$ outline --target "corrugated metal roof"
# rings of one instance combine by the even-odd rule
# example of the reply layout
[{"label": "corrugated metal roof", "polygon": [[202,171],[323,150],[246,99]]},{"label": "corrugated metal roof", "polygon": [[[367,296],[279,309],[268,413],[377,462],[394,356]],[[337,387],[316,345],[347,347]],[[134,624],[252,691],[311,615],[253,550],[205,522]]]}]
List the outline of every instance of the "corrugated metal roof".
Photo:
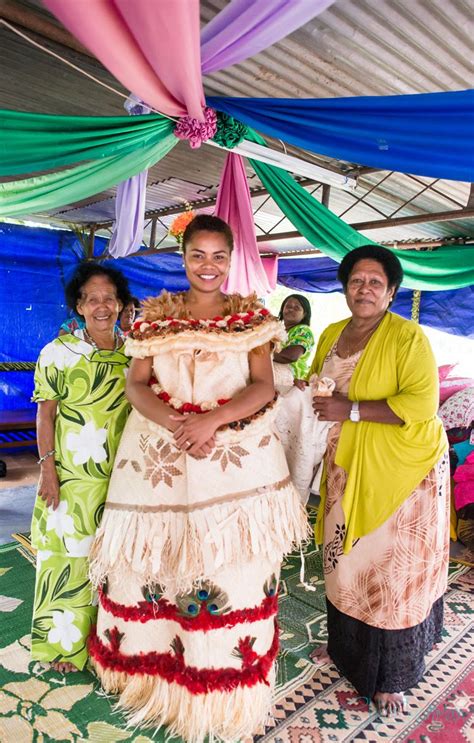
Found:
[{"label": "corrugated metal roof", "polygon": [[[221,95],[277,97],[324,97],[408,93],[463,89],[473,86],[472,53],[473,16],[471,3],[463,0],[337,0],[325,12],[288,37],[243,63],[205,77],[205,89],[208,94]],[[20,39],[9,30],[1,29],[0,64],[9,73],[0,79],[0,101],[7,108],[68,114],[122,114],[122,99]],[[467,184],[394,174],[362,169],[355,192],[349,193],[332,188],[329,207],[351,224],[394,215],[398,217],[451,210],[466,205],[470,191]],[[151,169],[148,178],[147,210],[178,206],[186,201],[215,197],[225,156],[223,152],[209,146],[192,152],[186,143],[180,143],[166,158]],[[474,235],[473,220],[458,220],[370,230],[366,234],[375,240],[400,240]],[[113,219],[115,188],[76,204],[51,210],[52,221],[79,222],[103,222]],[[123,92],[123,88],[95,59],[28,32],[31,36],[105,82]],[[270,198],[253,198],[258,235],[271,230],[278,222],[278,231],[287,232],[293,229]],[[288,152],[340,172],[352,168],[351,164],[288,147]],[[201,20],[203,25],[226,5],[226,0],[201,0]],[[23,0],[17,4],[59,25],[37,0]],[[262,185],[248,165],[249,182],[252,187]],[[300,238],[284,242],[289,247],[306,244]],[[282,143],[268,140],[277,149]],[[315,192],[315,198],[322,198],[320,189]],[[274,247],[280,250],[283,244],[275,242]],[[433,187],[420,193],[430,183]]]}]

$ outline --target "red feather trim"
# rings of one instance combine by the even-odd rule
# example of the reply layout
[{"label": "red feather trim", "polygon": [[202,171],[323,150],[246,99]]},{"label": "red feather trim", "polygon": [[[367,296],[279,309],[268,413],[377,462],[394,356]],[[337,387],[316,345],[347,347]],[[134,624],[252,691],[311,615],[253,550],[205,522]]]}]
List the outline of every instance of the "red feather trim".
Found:
[{"label": "red feather trim", "polygon": [[[191,694],[203,694],[215,691],[224,691],[229,692],[241,686],[251,687],[259,683],[268,684],[268,675],[277,655],[279,647],[278,626],[275,618],[275,630],[272,643],[266,654],[259,656],[251,651],[255,659],[250,663],[250,658],[244,660],[242,669],[226,668],[199,669],[195,667],[185,665],[183,656],[171,652],[163,653],[150,652],[133,655],[126,655],[115,649],[105,646],[96,634],[96,626],[92,628],[88,643],[89,653],[96,663],[103,668],[132,675],[145,675],[158,676],[170,683],[174,682],[186,687]],[[245,638],[239,645],[246,648],[250,645],[249,639]]]},{"label": "red feather trim", "polygon": [[266,596],[260,605],[252,608],[232,611],[221,615],[210,614],[204,604],[196,617],[186,617],[181,615],[176,606],[163,599],[153,602],[143,601],[134,606],[128,606],[113,601],[99,589],[99,597],[100,603],[104,610],[115,617],[130,621],[135,621],[143,623],[153,620],[165,619],[176,621],[184,629],[188,631],[200,630],[207,631],[214,629],[229,628],[241,623],[249,623],[269,618],[277,613],[278,605],[278,595]]}]

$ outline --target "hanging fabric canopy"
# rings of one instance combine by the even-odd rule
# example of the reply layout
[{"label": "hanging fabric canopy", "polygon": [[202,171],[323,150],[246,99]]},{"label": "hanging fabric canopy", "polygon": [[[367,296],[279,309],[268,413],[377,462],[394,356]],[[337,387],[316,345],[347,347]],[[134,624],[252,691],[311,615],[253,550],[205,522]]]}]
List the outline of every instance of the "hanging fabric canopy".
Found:
[{"label": "hanging fabric canopy", "polygon": [[403,95],[316,99],[243,98],[219,97],[207,97],[207,104],[232,116],[265,134],[275,137],[312,152],[371,167],[438,178],[458,180],[470,182],[474,181],[474,153],[472,147],[472,134],[474,130],[474,89],[464,91]]},{"label": "hanging fabric canopy", "polygon": [[122,182],[118,184],[115,200],[115,221],[108,247],[109,254],[114,258],[123,257],[138,251],[143,242],[144,216],[146,205],[146,190],[148,170],[144,170]]},{"label": "hanging fabric canopy", "polygon": [[94,160],[117,155],[123,156],[161,142],[165,136],[171,134],[174,128],[174,122],[160,115],[130,117],[126,116],[105,117],[95,116],[69,116],[44,114],[5,110],[0,110],[0,175],[5,176],[23,174],[40,171],[89,160]]},{"label": "hanging fabric canopy", "polygon": [[[150,106],[170,116],[184,116],[178,127],[191,134],[198,123],[206,120],[202,76],[204,72],[215,71],[246,58],[287,35],[332,4],[333,0],[273,0],[270,4],[248,0],[233,0],[204,27],[201,48],[199,24],[199,0],[161,0],[158,4],[143,0],[108,0],[89,0],[86,8],[68,0],[46,0],[46,5],[83,44],[90,49],[111,73]],[[115,257],[133,253],[143,240],[146,175],[140,174],[118,186],[116,218],[109,249]],[[249,259],[249,272],[253,271],[254,259]]]},{"label": "hanging fabric canopy", "polygon": [[176,145],[178,141],[172,133],[163,134],[160,142],[123,156],[116,155],[85,163],[69,169],[27,179],[0,183],[0,217],[10,217],[48,210],[63,205],[73,203],[114,186],[121,181],[138,173],[156,163]]},{"label": "hanging fabric canopy", "polygon": [[[138,251],[143,241],[144,219],[146,204],[146,191],[148,175],[148,169],[137,174],[118,184],[115,200],[115,220],[108,248],[109,254],[115,258],[128,255]],[[130,115],[141,115],[150,113],[150,109],[143,104],[132,94],[123,105]]]},{"label": "hanging fabric canopy", "polygon": [[259,296],[263,296],[272,291],[276,285],[271,286],[264,268],[257,245],[251,198],[243,160],[240,156],[229,153],[226,159],[220,182],[215,210],[215,215],[220,217],[230,225],[234,236],[234,246],[229,276],[223,286],[224,293],[231,293],[236,292],[246,296],[254,292]]},{"label": "hanging fabric canopy", "polygon": [[89,49],[120,82],[149,105],[167,115],[178,116],[188,115],[201,120],[204,100],[201,76],[206,73],[215,72],[252,56],[286,36],[319,14],[332,4],[335,0],[273,0],[269,2],[250,0],[232,0],[204,27],[200,38],[199,19],[199,0],[164,0],[154,3],[149,0],[110,0],[106,3],[101,0],[87,0],[87,5],[69,0],[44,0],[44,4],[83,45]]},{"label": "hanging fabric canopy", "polygon": [[175,117],[189,115],[202,121],[204,102],[200,65],[199,16],[199,0],[164,0],[154,3],[149,0],[87,0],[86,4],[64,0],[45,0],[44,4],[83,45],[91,51],[120,82],[148,105],[169,116]]},{"label": "hanging fabric canopy", "polygon": [[[329,256],[339,261],[352,249],[374,242],[355,230],[314,198],[285,171],[258,161],[250,160],[255,171],[266,189],[286,217],[309,242]],[[410,288],[435,290],[460,288],[474,284],[474,246],[440,247],[428,253],[419,251],[393,250],[400,260],[405,274],[403,285]]]},{"label": "hanging fabric canopy", "polygon": [[333,4],[334,0],[274,0],[270,3],[252,0],[231,0],[201,31],[202,74],[207,74],[221,70],[231,65],[239,63],[265,49],[291,33]]},{"label": "hanging fabric canopy", "polygon": [[[115,143],[117,135],[114,124],[120,128],[117,118],[130,130],[144,126],[147,138],[155,125],[162,139],[152,133],[157,144],[141,147],[124,156],[120,154],[84,163],[73,168],[27,179],[0,184],[0,216],[16,216],[45,210],[75,202],[106,189],[152,165],[162,158],[179,140],[171,133],[174,124],[161,116],[144,117],[112,117],[112,127],[107,117],[94,117],[90,123],[91,138],[88,145],[98,154]],[[251,160],[252,165],[260,179],[284,214],[308,241],[339,262],[349,249],[371,242],[368,238],[357,232],[315,199],[285,171],[259,161]],[[431,252],[398,251],[406,276],[405,285],[413,288],[430,289],[453,289],[474,284],[474,246],[440,248]],[[35,149],[33,132],[39,131],[39,141],[46,141],[40,130],[44,120],[47,132],[56,131],[56,145],[60,150],[62,140],[70,144],[66,156],[72,160],[85,155],[79,154],[74,134],[76,125],[82,139],[88,125],[82,119],[87,117],[58,117],[57,127],[53,122],[54,117],[25,114],[25,119],[32,142],[29,150],[38,163],[42,152]],[[8,153],[10,140],[20,149],[21,138],[13,135],[14,127],[6,128],[7,138],[4,149]],[[49,137],[49,145],[45,146],[43,163],[54,157],[53,138]],[[265,145],[264,141],[255,131],[247,130],[246,140]],[[16,114],[21,129],[22,115]],[[13,169],[15,163],[5,156]],[[14,118],[6,116],[6,120],[12,122]],[[103,124],[103,135],[100,129],[100,120]]]}]

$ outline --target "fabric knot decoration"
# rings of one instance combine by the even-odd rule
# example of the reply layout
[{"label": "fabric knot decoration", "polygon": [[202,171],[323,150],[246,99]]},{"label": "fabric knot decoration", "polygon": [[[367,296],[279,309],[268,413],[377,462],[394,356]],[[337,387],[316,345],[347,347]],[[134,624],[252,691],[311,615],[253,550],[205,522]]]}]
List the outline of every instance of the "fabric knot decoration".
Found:
[{"label": "fabric knot decoration", "polygon": [[228,149],[232,149],[239,145],[248,133],[250,127],[231,116],[222,112],[217,112],[217,126],[213,141],[220,145]]},{"label": "fabric knot decoration", "polygon": [[216,111],[208,106],[203,109],[204,121],[202,122],[195,118],[188,116],[181,117],[178,122],[174,130],[175,136],[180,139],[184,139],[188,140],[191,148],[195,149],[200,147],[202,143],[209,139],[213,138],[216,132],[217,124],[217,118]]}]

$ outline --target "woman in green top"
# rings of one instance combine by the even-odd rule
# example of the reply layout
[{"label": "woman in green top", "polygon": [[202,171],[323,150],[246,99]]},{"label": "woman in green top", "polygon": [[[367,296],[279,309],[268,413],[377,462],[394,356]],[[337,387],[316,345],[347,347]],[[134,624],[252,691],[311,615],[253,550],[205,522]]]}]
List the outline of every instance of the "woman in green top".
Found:
[{"label": "woman in green top", "polygon": [[306,379],[309,369],[310,356],[315,344],[314,337],[310,327],[311,315],[311,307],[307,298],[299,294],[292,294],[285,298],[280,309],[279,319],[283,321],[288,334],[288,339],[279,352],[274,354],[274,362],[289,365],[295,379]]},{"label": "woman in green top", "polygon": [[88,552],[97,527],[100,522],[115,454],[129,410],[124,393],[126,374],[129,362],[123,351],[123,338],[115,328],[118,314],[131,298],[127,282],[121,272],[92,263],[80,265],[66,289],[68,305],[84,317],[85,327],[57,338],[42,349],[36,367],[33,400],[38,403],[37,432],[41,468],[32,522],[32,543],[37,551],[37,566],[32,631],[32,657],[41,661],[48,661],[58,671],[82,670],[87,660],[86,640],[96,615],[91,586],[88,579]]},{"label": "woman in green top", "polygon": [[300,494],[303,503],[307,503],[315,469],[321,461],[326,445],[326,439],[321,434],[321,426],[312,413],[312,392],[305,382],[309,369],[309,358],[315,343],[313,334],[310,328],[311,306],[307,298],[299,294],[292,294],[285,298],[280,310],[279,319],[284,322],[288,338],[281,351],[274,354],[274,377],[275,387],[280,395],[280,404],[276,424],[284,449],[291,478]]}]

